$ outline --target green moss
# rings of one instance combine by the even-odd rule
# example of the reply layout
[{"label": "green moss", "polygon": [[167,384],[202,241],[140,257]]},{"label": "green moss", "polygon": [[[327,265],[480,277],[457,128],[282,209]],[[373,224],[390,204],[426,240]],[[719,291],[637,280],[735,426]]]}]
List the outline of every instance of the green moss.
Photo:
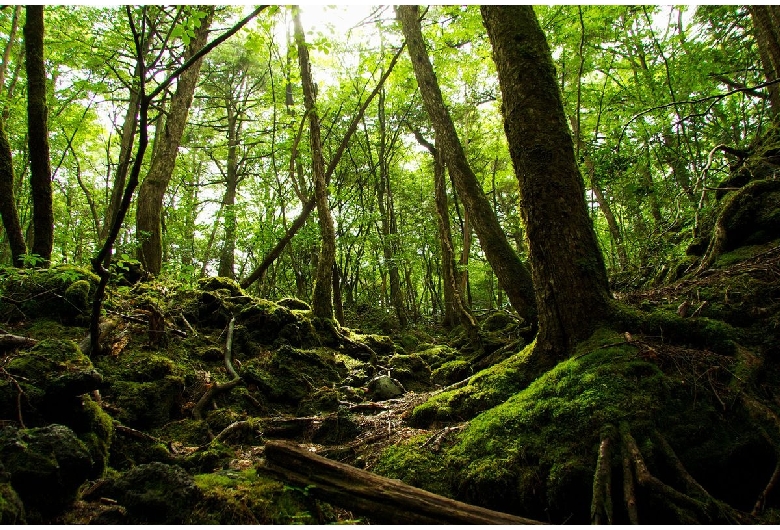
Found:
[{"label": "green moss", "polygon": [[431,378],[433,383],[444,386],[461,381],[472,375],[473,371],[471,364],[467,361],[463,360],[453,360],[445,363],[431,373]]},{"label": "green moss", "polygon": [[6,482],[0,482],[0,525],[26,524],[25,510],[22,502],[15,490]]},{"label": "green moss", "polygon": [[226,470],[216,473],[195,475],[195,483],[203,493],[203,499],[197,506],[193,515],[193,524],[291,524],[295,523],[312,524],[321,523],[309,513],[311,502],[301,489],[288,487],[277,481],[258,474],[253,468],[243,471]]},{"label": "green moss", "polygon": [[660,309],[645,312],[614,302],[612,312],[614,316],[612,325],[616,328],[660,338],[665,342],[686,346],[703,348],[725,355],[733,355],[736,351],[736,343],[740,338],[740,332],[724,322],[701,317],[693,318],[682,318],[673,312]]},{"label": "green moss", "polygon": [[231,460],[235,458],[236,454],[231,448],[218,442],[212,442],[200,449],[186,456],[180,464],[191,472],[201,473],[216,471],[227,467]]},{"label": "green moss", "polygon": [[501,403],[512,395],[528,385],[530,376],[529,356],[532,350],[531,344],[521,352],[473,376],[466,386],[455,390],[440,393],[414,409],[408,417],[409,424],[419,427],[426,427],[435,422],[447,422],[468,420],[476,415]]},{"label": "green moss", "polygon": [[447,487],[455,470],[447,466],[447,463],[441,453],[435,453],[429,445],[429,435],[420,435],[405,440],[399,444],[388,447],[382,454],[378,463],[372,471],[383,476],[402,480],[406,484],[424,489],[433,493],[444,495],[451,495]]},{"label": "green moss", "polygon": [[99,278],[85,269],[69,265],[62,265],[47,269],[3,269],[0,273],[0,292],[4,293],[0,301],[0,319],[7,321],[27,320],[38,318],[47,318],[70,324],[77,323],[79,319],[88,315],[92,296],[96,289]]},{"label": "green moss", "polygon": [[179,442],[187,446],[198,446],[207,444],[210,440],[208,423],[204,420],[182,419],[183,420],[173,421],[166,424],[160,428],[154,431],[154,435],[159,438],[171,442]]},{"label": "green moss", "polygon": [[141,383],[129,381],[115,381],[110,385],[111,398],[115,405],[120,409],[117,418],[124,424],[139,429],[147,429],[161,426],[174,419],[178,419],[181,413],[181,404],[184,381],[182,377],[174,376],[165,376],[164,378],[154,381]]}]

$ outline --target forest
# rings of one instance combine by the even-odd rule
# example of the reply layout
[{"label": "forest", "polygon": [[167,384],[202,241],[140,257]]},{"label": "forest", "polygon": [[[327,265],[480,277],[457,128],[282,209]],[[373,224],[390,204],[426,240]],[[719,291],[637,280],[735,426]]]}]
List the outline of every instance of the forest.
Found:
[{"label": "forest", "polygon": [[780,510],[780,7],[769,5],[550,5],[344,6],[74,6],[0,5],[0,524],[779,524]]}]

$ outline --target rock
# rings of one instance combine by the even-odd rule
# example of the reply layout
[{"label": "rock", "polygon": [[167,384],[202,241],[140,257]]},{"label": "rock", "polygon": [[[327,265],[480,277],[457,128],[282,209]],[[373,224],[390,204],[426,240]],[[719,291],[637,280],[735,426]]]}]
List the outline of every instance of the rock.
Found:
[{"label": "rock", "polygon": [[373,401],[382,401],[402,396],[406,391],[399,381],[387,375],[380,375],[371,380],[368,385],[368,397]]},{"label": "rock", "polygon": [[90,498],[110,498],[116,500],[126,511],[125,516],[115,512],[112,516],[122,518],[121,524],[187,524],[195,506],[203,495],[195,484],[192,477],[179,466],[155,462],[135,467],[117,478],[105,481],[91,492]]},{"label": "rock", "polygon": [[0,459],[10,477],[10,483],[23,502],[27,513],[27,520],[31,523],[38,522],[61,511],[75,499],[79,486],[94,475],[93,470],[94,463],[85,444],[79,440],[71,429],[63,425],[53,424],[46,427],[30,429],[18,429],[14,427],[7,427],[0,432]]},{"label": "rock", "polygon": [[285,298],[278,301],[277,304],[283,307],[293,310],[312,310],[309,304],[296,298]]}]

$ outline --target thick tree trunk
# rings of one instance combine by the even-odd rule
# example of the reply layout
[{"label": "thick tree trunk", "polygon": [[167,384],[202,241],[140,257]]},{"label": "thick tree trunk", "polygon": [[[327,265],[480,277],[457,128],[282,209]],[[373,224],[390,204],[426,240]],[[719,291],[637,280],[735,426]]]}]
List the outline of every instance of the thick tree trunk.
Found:
[{"label": "thick tree trunk", "polygon": [[[164,195],[172,176],[185,125],[199,75],[202,59],[200,59],[178,77],[176,89],[165,117],[162,121],[162,126],[158,126],[155,137],[155,145],[149,171],[139,188],[137,203],[136,222],[136,233],[140,241],[138,258],[146,269],[153,274],[159,274],[162,267],[162,207]],[[184,63],[199,50],[205,46],[214,10],[214,6],[206,6],[202,9],[207,12],[189,45],[183,59]]]},{"label": "thick tree trunk", "polygon": [[548,45],[531,6],[481,6],[483,20],[491,41],[503,99],[502,109],[509,148],[521,191],[521,213],[526,227],[539,315],[539,331],[535,353],[541,365],[550,365],[567,356],[578,342],[590,335],[598,323],[608,318],[610,294],[605,267],[588,214],[584,197],[584,184],[575,160],[573,144],[564,112]]},{"label": "thick tree trunk", "polygon": [[373,523],[388,524],[543,524],[537,521],[487,509],[440,496],[405,484],[397,480],[390,479],[325,458],[288,442],[268,441],[265,446],[266,469],[286,480],[307,488],[311,495],[371,518]]},{"label": "thick tree trunk", "polygon": [[492,208],[467,160],[450,115],[444,104],[442,95],[424,43],[420,26],[418,6],[401,5],[396,8],[404,33],[423,102],[437,135],[437,140],[459,196],[469,214],[483,250],[501,286],[507,294],[513,308],[529,322],[536,323],[536,312],[532,281],[528,270],[509,244]]},{"label": "thick tree trunk", "polygon": [[10,247],[13,266],[22,267],[23,263],[21,257],[27,253],[26,245],[17,210],[14,186],[14,174],[11,148],[6,133],[4,125],[4,119],[0,116],[0,214]]},{"label": "thick tree trunk", "polygon": [[297,44],[305,107],[309,117],[310,140],[316,204],[318,213],[321,239],[321,247],[318,261],[312,300],[312,312],[315,317],[333,319],[332,282],[332,273],[336,254],[334,225],[328,202],[328,189],[326,179],[319,120],[315,104],[315,87],[311,74],[309,56],[300,19],[299,11],[296,7],[294,13],[295,39]]},{"label": "thick tree trunk", "polygon": [[[756,41],[766,80],[773,81],[780,78],[780,6],[774,5],[753,5],[748,7],[754,25]],[[780,86],[776,83],[768,86],[770,105],[773,114],[777,115],[780,111]]]},{"label": "thick tree trunk", "polygon": [[30,161],[30,181],[33,204],[33,241],[30,252],[39,256],[43,259],[42,265],[49,266],[53,245],[53,232],[54,224],[50,156],[49,151],[46,94],[46,76],[44,60],[44,17],[42,5],[26,6],[26,20],[23,32],[24,33],[28,96],[27,104],[29,157]]}]

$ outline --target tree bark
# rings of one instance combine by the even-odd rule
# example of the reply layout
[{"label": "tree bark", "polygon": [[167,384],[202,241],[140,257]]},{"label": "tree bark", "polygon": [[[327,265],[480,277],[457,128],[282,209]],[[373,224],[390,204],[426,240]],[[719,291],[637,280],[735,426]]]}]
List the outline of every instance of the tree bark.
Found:
[{"label": "tree bark", "polygon": [[[754,26],[756,42],[758,46],[760,57],[766,80],[773,81],[780,78],[780,6],[774,5],[752,5],[748,7]],[[773,115],[780,113],[780,86],[776,83],[767,87],[769,93],[770,107]]]},{"label": "tree bark", "polygon": [[218,271],[219,276],[235,279],[234,261],[236,238],[236,228],[237,218],[235,210],[235,204],[238,182],[238,139],[242,123],[234,106],[231,96],[228,96],[226,103],[228,131],[228,147],[226,177],[226,190],[223,200],[224,222],[224,238],[220,256],[220,261]]},{"label": "tree bark", "polygon": [[28,136],[31,193],[33,201],[33,241],[30,252],[43,259],[42,265],[49,266],[53,245],[53,231],[54,227],[53,204],[50,159],[48,137],[48,128],[46,96],[46,76],[44,60],[44,17],[42,5],[26,6],[26,19],[24,31],[28,100],[27,98]]},{"label": "tree bark", "polygon": [[4,119],[0,116],[0,213],[5,231],[7,235],[11,252],[12,266],[23,267],[21,257],[27,253],[26,245],[17,210],[14,186],[14,172],[11,147],[5,130]]},{"label": "tree bark", "polygon": [[521,212],[526,227],[539,315],[539,331],[534,353],[542,366],[549,366],[569,355],[577,342],[589,336],[598,324],[609,317],[610,296],[605,266],[586,207],[583,181],[574,157],[574,149],[555,76],[555,70],[548,45],[531,6],[481,6],[484,24],[491,42],[503,99],[502,109],[506,135],[521,194]]},{"label": "tree bark", "polygon": [[534,520],[494,511],[433,494],[424,490],[322,457],[288,442],[268,441],[265,446],[266,469],[292,482],[305,487],[310,494],[360,514],[369,516],[375,523],[388,524],[544,524]]},{"label": "tree bark", "polygon": [[319,220],[321,244],[312,299],[312,312],[315,317],[333,319],[332,274],[336,251],[334,226],[328,202],[329,198],[322,147],[319,119],[316,108],[315,93],[315,86],[312,78],[308,51],[298,9],[294,7],[295,40],[297,44],[304,98],[304,103],[309,119],[309,127],[315,199]]},{"label": "tree bark", "polygon": [[[176,89],[165,117],[157,129],[155,137],[155,146],[149,171],[139,188],[137,203],[136,222],[136,233],[140,241],[138,257],[146,270],[153,274],[159,274],[162,267],[162,205],[164,196],[173,173],[178,152],[203,59],[200,58],[178,77]],[[203,6],[202,10],[207,13],[189,44],[183,58],[185,63],[198,51],[205,46],[214,10],[214,6]]]},{"label": "tree bark", "polygon": [[407,44],[423,102],[437,136],[437,140],[459,196],[469,214],[483,250],[501,286],[507,294],[513,308],[530,323],[536,323],[536,310],[530,273],[508,242],[492,208],[467,160],[450,115],[444,104],[443,98],[423,40],[420,24],[418,6],[401,5],[396,8]]}]

